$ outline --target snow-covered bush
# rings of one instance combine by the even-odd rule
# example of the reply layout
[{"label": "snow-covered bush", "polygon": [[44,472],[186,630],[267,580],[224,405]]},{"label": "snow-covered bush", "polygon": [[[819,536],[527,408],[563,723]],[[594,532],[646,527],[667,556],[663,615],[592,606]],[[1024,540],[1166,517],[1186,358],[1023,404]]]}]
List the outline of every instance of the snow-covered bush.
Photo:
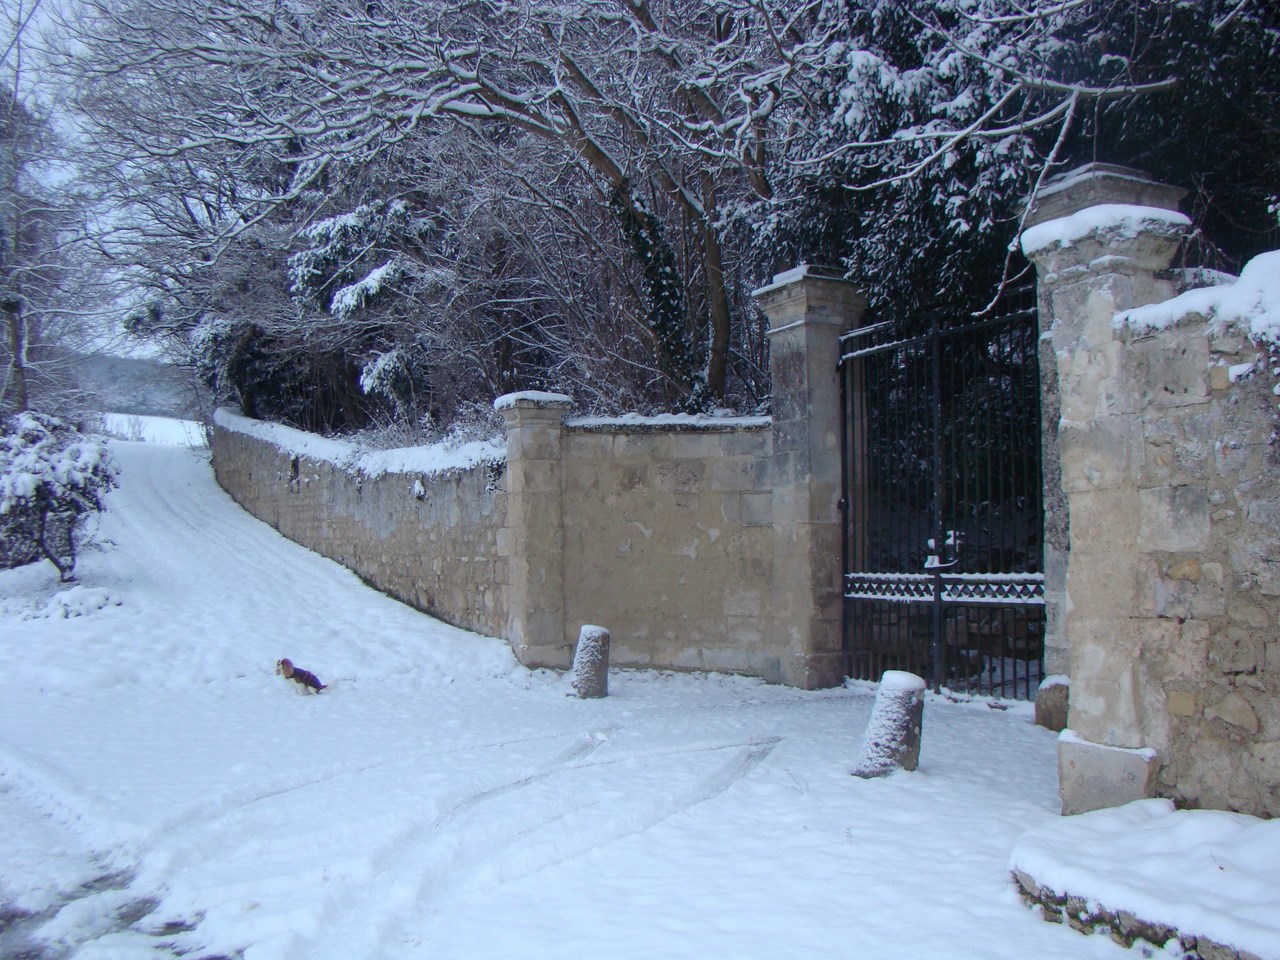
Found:
[{"label": "snow-covered bush", "polygon": [[49,415],[25,412],[10,417],[0,431],[0,524],[5,556],[21,562],[42,554],[55,565],[63,582],[72,581],[78,548],[84,535],[83,522],[89,514],[104,510],[104,495],[116,485],[117,470],[103,444],[80,433],[72,423]]}]

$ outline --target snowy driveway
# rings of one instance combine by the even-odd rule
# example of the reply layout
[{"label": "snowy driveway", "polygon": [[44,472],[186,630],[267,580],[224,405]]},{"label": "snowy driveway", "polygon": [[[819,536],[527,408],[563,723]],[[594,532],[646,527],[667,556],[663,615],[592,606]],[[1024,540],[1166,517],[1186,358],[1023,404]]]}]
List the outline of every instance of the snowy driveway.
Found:
[{"label": "snowy driveway", "polygon": [[[124,474],[102,528],[113,546],[82,558],[80,586],[62,593],[46,564],[0,573],[0,928],[0,956],[115,960],[179,956],[287,960],[555,958],[1059,958],[1128,956],[1109,941],[1046,924],[1018,903],[1007,876],[1008,853],[1020,832],[1057,814],[1054,735],[1032,725],[1028,710],[929,701],[921,772],[866,782],[848,776],[872,700],[869,688],[804,693],[738,678],[615,672],[606,701],[572,700],[565,678],[519,668],[503,643],[444,626],[368,589],[347,571],[296,546],[241,511],[214,485],[206,460],[186,448],[117,443]],[[334,685],[319,697],[299,697],[272,670],[284,655]]]}]

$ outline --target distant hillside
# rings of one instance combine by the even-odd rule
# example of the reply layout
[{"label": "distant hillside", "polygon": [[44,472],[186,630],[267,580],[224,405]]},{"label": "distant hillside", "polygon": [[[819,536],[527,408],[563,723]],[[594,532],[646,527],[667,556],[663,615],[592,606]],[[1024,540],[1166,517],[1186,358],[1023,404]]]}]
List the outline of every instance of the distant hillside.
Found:
[{"label": "distant hillside", "polygon": [[102,411],[138,415],[176,417],[186,419],[203,419],[208,394],[190,371],[158,360],[126,358],[101,354],[83,356],[76,363],[79,386],[98,397]]}]

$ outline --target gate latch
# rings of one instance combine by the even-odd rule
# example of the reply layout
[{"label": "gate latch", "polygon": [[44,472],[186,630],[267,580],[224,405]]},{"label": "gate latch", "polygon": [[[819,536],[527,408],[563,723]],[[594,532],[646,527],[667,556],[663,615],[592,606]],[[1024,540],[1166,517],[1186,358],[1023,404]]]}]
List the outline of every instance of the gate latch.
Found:
[{"label": "gate latch", "polygon": [[935,538],[928,539],[927,546],[931,553],[927,555],[924,565],[924,570],[940,570],[952,568],[959,562],[959,553],[963,540],[963,532],[954,530],[948,530],[943,544],[943,548],[948,548],[951,555],[949,559],[943,560],[937,547]]}]

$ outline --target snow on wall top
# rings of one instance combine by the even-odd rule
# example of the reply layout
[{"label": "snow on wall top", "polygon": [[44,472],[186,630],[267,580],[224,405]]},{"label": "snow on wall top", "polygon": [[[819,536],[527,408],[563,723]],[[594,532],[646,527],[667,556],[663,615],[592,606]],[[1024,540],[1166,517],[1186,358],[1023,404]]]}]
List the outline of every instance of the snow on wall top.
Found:
[{"label": "snow on wall top", "polygon": [[214,414],[214,422],[221,428],[265,441],[288,453],[326,462],[373,477],[389,473],[421,473],[429,476],[465,471],[481,464],[503,462],[506,458],[505,441],[500,439],[476,441],[455,444],[447,442],[387,450],[367,450],[352,442],[326,438],[280,424],[256,421],[220,407]]},{"label": "snow on wall top", "polygon": [[697,431],[755,429],[769,426],[773,420],[767,416],[738,416],[711,414],[664,414],[649,416],[630,413],[612,417],[600,416],[577,417],[566,420],[566,426],[585,430],[602,430],[615,429],[638,432],[678,428]]},{"label": "snow on wall top", "polygon": [[774,275],[770,283],[752,291],[752,296],[755,297],[779,287],[784,286],[808,275],[809,269],[808,264],[802,264],[789,270]]},{"label": "snow on wall top", "polygon": [[1022,251],[1029,256],[1051,245],[1068,246],[1096,231],[1104,231],[1115,237],[1134,237],[1154,223],[1172,224],[1190,226],[1190,219],[1180,212],[1157,207],[1125,204],[1097,204],[1067,216],[1045,222],[1029,228],[1021,236]]},{"label": "snow on wall top", "polygon": [[530,390],[511,393],[498,397],[494,402],[493,406],[495,411],[513,408],[519,402],[528,402],[540,406],[553,406],[572,405],[572,399],[567,395],[556,393]]},{"label": "snow on wall top", "polygon": [[[1059,732],[1058,739],[1060,743],[1077,744],[1092,747],[1099,747],[1099,745],[1082,737],[1070,728],[1066,728]],[[1121,752],[1153,760],[1158,757],[1158,753],[1154,749],[1145,747],[1139,748],[1132,748],[1107,746],[1103,749]]]},{"label": "snow on wall top", "polygon": [[1144,172],[1116,165],[1093,163],[1089,163],[1075,169],[1048,179],[1037,194],[1037,199],[1043,199],[1057,194],[1103,175],[1107,179],[1113,181],[1123,181],[1143,187],[1151,186],[1149,175]]},{"label": "snow on wall top", "polygon": [[774,275],[770,283],[752,291],[752,296],[756,297],[787,285],[807,276],[812,276],[827,279],[842,279],[842,274],[834,268],[817,266],[808,264],[801,264],[788,270]]},{"label": "snow on wall top", "polygon": [[1148,922],[1170,925],[1181,933],[1204,937],[1262,957],[1280,957],[1280,930],[1273,919],[1280,915],[1280,885],[1275,884],[1275,864],[1280,861],[1280,822],[1213,810],[1176,810],[1168,799],[1149,799],[1050,821],[1024,834],[1012,849],[1009,865],[1055,891],[1085,897],[1112,911],[1129,911]]},{"label": "snow on wall top", "polygon": [[1117,313],[1112,324],[1118,329],[1126,325],[1138,330],[1161,330],[1170,327],[1183,317],[1195,314],[1224,324],[1233,323],[1246,328],[1254,339],[1274,343],[1280,342],[1280,250],[1258,255],[1248,262],[1236,282],[1191,290],[1169,300]]}]

